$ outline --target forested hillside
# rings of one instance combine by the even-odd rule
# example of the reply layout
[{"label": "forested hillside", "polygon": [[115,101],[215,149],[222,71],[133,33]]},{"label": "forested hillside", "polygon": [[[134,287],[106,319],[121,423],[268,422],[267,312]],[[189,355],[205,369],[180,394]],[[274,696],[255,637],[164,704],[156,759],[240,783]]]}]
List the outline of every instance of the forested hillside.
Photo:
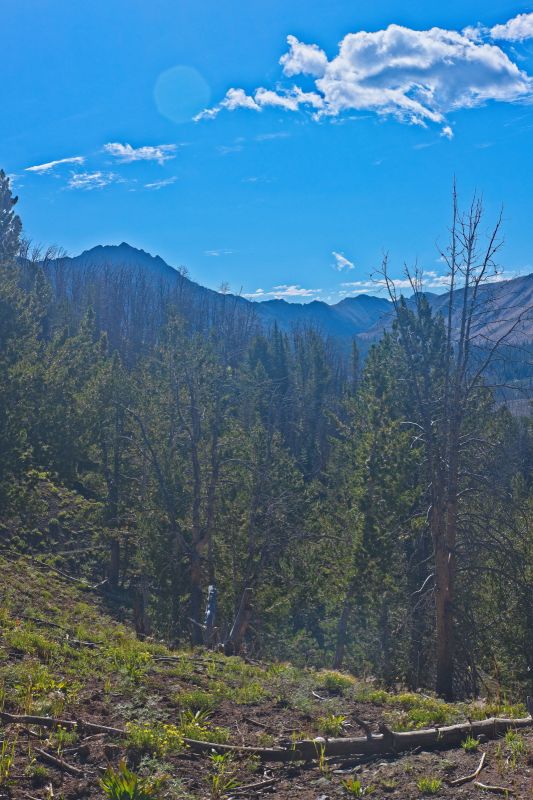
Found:
[{"label": "forested hillside", "polygon": [[[450,273],[463,306],[458,318],[434,312],[413,276],[413,301],[397,296],[383,265],[396,320],[362,363],[355,341],[350,355],[312,328],[259,327],[248,307],[223,296],[216,306],[172,303],[172,294],[157,306],[143,299],[142,283],[129,284],[111,270],[83,273],[73,289],[47,268],[50,259],[22,244],[20,223],[6,176],[0,172],[0,542],[12,582],[3,602],[15,592],[16,577],[32,584],[30,569],[51,570],[59,582],[82,584],[114,616],[133,623],[138,638],[175,647],[197,646],[258,662],[291,661],[296,667],[343,670],[390,690],[435,690],[447,700],[486,697],[521,701],[533,688],[533,498],[532,493],[533,431],[531,415],[512,416],[495,398],[488,377],[502,346],[512,347],[516,321],[478,348],[479,299],[494,264],[494,238],[482,239],[482,207],[474,202],[465,227],[453,231]],[[40,622],[39,602],[35,597],[28,611],[15,602],[3,644],[18,648],[12,635],[17,613]],[[256,692],[276,694],[269,677],[249,675]],[[341,676],[323,684],[334,692],[351,692],[351,678]],[[332,736],[341,731],[340,717],[326,729]],[[132,670],[142,670],[132,644]],[[29,650],[40,652],[36,637]],[[92,638],[88,628],[77,639]]]}]

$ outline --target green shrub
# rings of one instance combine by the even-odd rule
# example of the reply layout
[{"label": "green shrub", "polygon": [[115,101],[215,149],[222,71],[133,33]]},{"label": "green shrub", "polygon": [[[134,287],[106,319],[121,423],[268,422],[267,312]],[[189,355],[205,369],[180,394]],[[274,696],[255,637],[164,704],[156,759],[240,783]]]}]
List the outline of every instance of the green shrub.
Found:
[{"label": "green shrub", "polygon": [[127,734],[126,741],[126,746],[129,752],[138,755],[154,755],[163,756],[170,752],[178,752],[184,748],[184,734],[181,729],[171,724],[129,723],[126,727]]},{"label": "green shrub", "polygon": [[364,787],[361,781],[353,776],[342,781],[343,789],[349,794],[354,797],[363,797],[372,794],[375,790],[373,786]]},{"label": "green shrub", "polygon": [[383,705],[390,701],[390,694],[384,690],[377,689],[372,689],[368,686],[357,687],[355,695],[355,699],[360,702],[366,702],[379,705]]},{"label": "green shrub", "polygon": [[32,762],[24,771],[25,776],[29,779],[35,788],[39,788],[45,785],[49,778],[48,770],[42,765]]},{"label": "green shrub", "polygon": [[505,737],[505,743],[509,753],[509,762],[513,769],[516,767],[518,761],[526,754],[527,750],[526,744],[522,736],[518,731],[511,729],[506,732]]},{"label": "green shrub", "polygon": [[442,785],[442,781],[437,778],[423,777],[418,780],[417,785],[420,792],[425,795],[433,795],[437,794],[440,790]]},{"label": "green shrub", "polygon": [[215,709],[219,703],[218,698],[213,694],[200,689],[194,689],[187,692],[183,692],[176,695],[175,699],[179,706],[194,712],[199,711],[211,711]]},{"label": "green shrub", "polygon": [[338,736],[342,733],[344,724],[346,720],[346,717],[342,715],[336,715],[331,713],[327,715],[319,717],[317,721],[317,725],[319,732],[327,736]]},{"label": "green shrub", "polygon": [[443,724],[449,721],[449,715],[447,709],[444,707],[436,707],[434,708],[413,708],[408,712],[407,719],[411,727],[422,728],[428,727],[435,725]]},{"label": "green shrub", "polygon": [[474,704],[470,706],[468,715],[471,720],[482,720],[491,717],[518,718],[524,717],[527,713],[526,707],[522,704],[490,703],[485,704]]},{"label": "green shrub", "polygon": [[229,731],[225,728],[214,726],[212,727],[208,725],[208,713],[197,711],[195,714],[190,711],[185,711],[180,717],[179,732],[182,738],[185,738],[210,742],[215,743],[227,743],[229,739]]},{"label": "green shrub", "polygon": [[228,693],[228,697],[234,701],[237,705],[246,705],[259,703],[267,697],[269,693],[264,688],[262,685],[256,682],[251,682]]},{"label": "green shrub", "polygon": [[343,694],[354,686],[354,680],[352,677],[336,671],[320,672],[319,677],[318,686],[325,689],[330,692],[336,694]]},{"label": "green shrub", "polygon": [[14,765],[15,757],[16,740],[15,738],[10,741],[5,737],[0,748],[0,786],[4,786],[10,781],[12,769]]},{"label": "green shrub", "polygon": [[465,738],[461,743],[461,747],[467,752],[476,752],[480,743],[478,739],[473,737],[470,735]]},{"label": "green shrub", "polygon": [[121,761],[116,771],[111,767],[107,768],[100,782],[100,785],[109,800],[154,800],[154,796],[148,783],[141,779],[127,767],[125,762]]}]

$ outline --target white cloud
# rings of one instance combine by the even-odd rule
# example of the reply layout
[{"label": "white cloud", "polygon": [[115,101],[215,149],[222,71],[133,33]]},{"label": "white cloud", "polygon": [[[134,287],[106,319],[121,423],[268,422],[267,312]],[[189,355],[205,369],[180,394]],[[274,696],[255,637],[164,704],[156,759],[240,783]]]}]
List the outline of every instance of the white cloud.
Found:
[{"label": "white cloud", "polygon": [[252,110],[259,111],[259,107],[252,97],[248,96],[243,89],[238,89],[230,88],[227,92],[225,98],[216,106],[212,108],[204,110],[194,117],[194,122],[204,118],[213,118],[223,109],[231,111],[241,108],[247,108]]},{"label": "white cloud", "polygon": [[347,269],[354,269],[354,264],[349,260],[341,253],[334,251],[332,251],[335,261],[334,268],[340,271]]},{"label": "white cloud", "polygon": [[342,290],[338,293],[346,297],[347,293],[351,294],[355,293],[360,294],[377,293],[381,291],[383,287],[380,287],[376,282],[368,280],[369,281],[358,281],[341,283]]},{"label": "white cloud", "polygon": [[210,257],[216,257],[228,255],[232,255],[234,251],[230,249],[212,249],[204,251],[204,254]]},{"label": "white cloud", "polygon": [[[423,282],[424,288],[428,290],[435,289],[448,289],[450,282],[450,276],[447,274],[441,274],[431,270],[428,270],[423,273]],[[486,277],[488,282],[499,282],[510,278],[515,277],[515,272],[506,272],[502,270],[502,271]]]},{"label": "white cloud", "polygon": [[[242,89],[231,88],[218,105],[199,114],[196,119],[215,117],[222,110],[250,109],[259,111],[267,107],[279,107],[291,112],[310,106],[315,118],[328,117],[335,118],[344,112],[369,111],[385,116],[392,116],[403,122],[425,126],[429,123],[442,124],[444,136],[449,136],[450,126],[445,124],[447,114],[459,109],[476,107],[489,101],[514,102],[532,97],[533,81],[498,46],[484,42],[480,33],[471,28],[462,32],[435,28],[419,31],[398,25],[391,25],[385,29],[373,32],[359,31],[345,36],[335,57],[330,60],[317,45],[300,43],[293,35],[288,37],[289,51],[281,59],[284,74],[288,77],[312,75],[314,79],[314,91],[305,91],[296,85],[286,88],[269,89],[261,87],[249,95]],[[522,37],[526,26],[522,20],[519,26]]]},{"label": "white cloud", "polygon": [[106,173],[99,171],[88,173],[90,172],[72,173],[67,184],[67,189],[76,189],[87,190],[100,189],[114,182],[120,182],[120,178],[116,175],[112,173]]},{"label": "white cloud", "polygon": [[515,42],[533,38],[533,13],[522,13],[503,24],[496,25],[490,29],[490,34],[493,39],[510,41]]},{"label": "white cloud", "polygon": [[55,160],[46,163],[25,168],[26,171],[42,174],[49,172],[59,165],[66,164],[77,164],[82,165],[85,161],[85,157],[81,156],[77,156],[75,157],[69,157]]},{"label": "white cloud", "polygon": [[423,284],[425,289],[448,289],[450,282],[450,278],[448,274],[440,274],[434,271],[429,270],[423,273]]},{"label": "white cloud", "polygon": [[277,107],[287,111],[296,111],[303,105],[308,105],[317,109],[322,106],[322,99],[317,93],[304,91],[295,85],[292,89],[276,91],[260,87],[255,90],[253,97],[245,93],[243,89],[229,89],[224,99],[217,105],[212,108],[203,111],[194,117],[194,122],[207,118],[213,118],[224,109],[232,111],[239,109],[248,109],[260,112],[267,107]]},{"label": "white cloud", "polygon": [[154,190],[158,190],[164,187],[171,185],[176,182],[177,178],[178,177],[175,176],[160,180],[145,184],[143,188]]},{"label": "white cloud", "polygon": [[261,288],[256,289],[254,293],[247,293],[243,296],[253,300],[280,299],[298,297],[299,298],[314,297],[322,291],[322,289],[307,289],[297,285],[278,285],[267,291]]},{"label": "white cloud", "polygon": [[[372,280],[368,280],[349,282],[344,282],[340,284],[343,289],[349,289],[358,293],[381,293],[386,289],[387,285],[383,279],[378,279]],[[423,285],[426,290],[447,288],[449,284],[449,277],[446,275],[441,275],[434,271],[426,271],[423,275]],[[390,283],[398,290],[411,290],[411,281],[407,278],[391,279]]]},{"label": "white cloud", "polygon": [[[365,281],[352,281],[348,283],[341,283],[341,286],[346,289],[350,289],[354,294],[358,294],[361,292],[380,292],[387,288],[387,285],[384,280],[369,280]],[[411,284],[407,278],[394,278],[390,281],[396,289],[411,289]]]},{"label": "white cloud", "polygon": [[[346,295],[346,289],[352,293],[364,293],[381,294],[386,290],[387,286],[386,282],[382,279],[376,279],[341,283],[342,290],[341,294]],[[423,273],[422,283],[424,291],[433,291],[442,292],[448,290],[450,283],[450,278],[448,274],[443,274],[439,273],[434,270],[428,270]],[[390,281],[396,290],[402,291],[405,290],[410,293],[412,289],[411,283],[408,278],[397,278]],[[494,275],[489,278],[489,282],[497,282],[515,277],[516,273],[510,272],[501,272]]]},{"label": "white cloud", "polygon": [[323,76],[326,70],[328,64],[328,60],[324,51],[314,44],[309,45],[301,42],[293,35],[289,35],[287,39],[290,49],[288,53],[282,56],[279,63],[283,66],[283,71],[286,76],[291,77],[301,74],[305,74],[317,77]]},{"label": "white cloud", "polygon": [[129,163],[137,161],[156,161],[161,164],[170,159],[174,159],[177,145],[173,144],[166,144],[154,146],[144,146],[136,148],[127,143],[123,144],[115,142],[105,144],[103,150],[115,158],[124,163]]},{"label": "white cloud", "polygon": [[480,23],[475,24],[477,25],[472,25],[465,27],[462,31],[463,35],[475,42],[481,42],[486,37],[489,32],[487,28]]},{"label": "white cloud", "polygon": [[441,136],[450,140],[453,138],[454,134],[452,129],[451,126],[447,125],[442,128],[441,132]]}]

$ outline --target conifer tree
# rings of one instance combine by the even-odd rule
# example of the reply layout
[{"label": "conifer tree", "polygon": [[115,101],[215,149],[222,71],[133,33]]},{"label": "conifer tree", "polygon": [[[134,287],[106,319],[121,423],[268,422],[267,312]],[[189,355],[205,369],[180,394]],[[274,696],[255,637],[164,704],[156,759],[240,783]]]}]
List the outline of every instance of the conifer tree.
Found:
[{"label": "conifer tree", "polygon": [[21,243],[20,239],[22,227],[21,220],[15,212],[14,208],[18,201],[18,197],[14,196],[11,191],[10,179],[3,170],[0,169],[0,263],[11,261],[18,255]]}]

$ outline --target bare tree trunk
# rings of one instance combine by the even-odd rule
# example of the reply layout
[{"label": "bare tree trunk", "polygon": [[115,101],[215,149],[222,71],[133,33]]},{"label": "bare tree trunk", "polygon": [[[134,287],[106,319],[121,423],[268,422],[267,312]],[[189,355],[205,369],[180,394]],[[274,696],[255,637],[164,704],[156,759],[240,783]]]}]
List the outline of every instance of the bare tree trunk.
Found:
[{"label": "bare tree trunk", "polygon": [[239,653],[252,616],[252,605],[253,589],[248,587],[244,589],[241,599],[240,605],[227,641],[225,642],[224,649],[226,655],[231,655]]},{"label": "bare tree trunk", "polygon": [[190,577],[191,582],[190,601],[189,607],[190,609],[190,616],[193,622],[191,633],[192,643],[196,645],[201,645],[203,641],[202,627],[199,623],[200,621],[202,605],[202,580],[201,557],[196,549],[191,552]]},{"label": "bare tree trunk", "polygon": [[445,541],[441,540],[436,543],[435,565],[436,613],[436,693],[447,700],[453,699],[453,673],[455,654],[454,627],[453,622],[453,569],[450,563],[449,553]]},{"label": "bare tree trunk", "polygon": [[151,626],[150,619],[148,615],[148,588],[145,576],[141,576],[139,580],[135,582],[134,587],[133,610],[134,624],[136,632],[139,637],[143,638],[151,634]]},{"label": "bare tree trunk", "polygon": [[121,561],[121,548],[119,539],[114,535],[110,542],[110,553],[109,572],[108,576],[110,587],[113,589],[117,589],[119,584]]},{"label": "bare tree trunk", "polygon": [[333,669],[341,669],[343,665],[347,638],[347,629],[352,603],[351,597],[347,594],[339,617],[337,629],[336,642],[336,646],[333,664]]},{"label": "bare tree trunk", "polygon": [[347,633],[350,616],[354,606],[354,601],[357,588],[357,582],[358,578],[355,575],[350,581],[347,588],[343,604],[337,625],[336,644],[333,666],[334,669],[341,669],[344,662],[345,652],[347,641]]}]

